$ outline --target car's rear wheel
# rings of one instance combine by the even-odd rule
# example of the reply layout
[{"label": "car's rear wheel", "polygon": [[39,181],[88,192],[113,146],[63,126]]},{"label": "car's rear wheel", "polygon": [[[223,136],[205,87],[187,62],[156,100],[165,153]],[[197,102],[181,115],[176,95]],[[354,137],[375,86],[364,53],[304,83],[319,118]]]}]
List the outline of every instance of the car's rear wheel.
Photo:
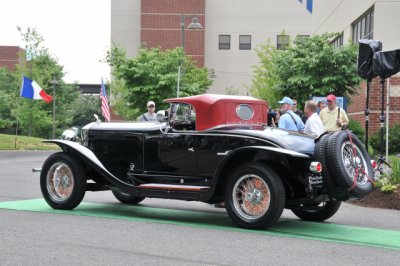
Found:
[{"label": "car's rear wheel", "polygon": [[112,192],[116,199],[120,201],[121,203],[128,204],[137,204],[139,203],[145,199],[144,197],[140,197],[134,196],[130,194],[117,191],[112,191]]},{"label": "car's rear wheel", "polygon": [[42,168],[40,179],[41,190],[45,200],[53,209],[64,209],[68,210],[73,209],[79,205],[85,195],[86,187],[86,178],[84,168],[80,162],[69,154],[61,152],[62,153],[56,153],[50,156],[45,162]]},{"label": "car's rear wheel", "polygon": [[304,209],[293,209],[292,211],[295,215],[303,220],[312,221],[324,221],[328,219],[334,215],[338,210],[342,202],[334,200],[330,200],[332,201],[324,202],[317,204],[305,205],[301,207]]},{"label": "car's rear wheel", "polygon": [[232,220],[238,225],[242,227],[255,229],[266,228],[274,224],[281,216],[285,203],[285,191],[281,180],[277,173],[271,168],[262,164],[256,163],[248,163],[236,168],[231,176],[225,191],[225,205],[228,213]]}]

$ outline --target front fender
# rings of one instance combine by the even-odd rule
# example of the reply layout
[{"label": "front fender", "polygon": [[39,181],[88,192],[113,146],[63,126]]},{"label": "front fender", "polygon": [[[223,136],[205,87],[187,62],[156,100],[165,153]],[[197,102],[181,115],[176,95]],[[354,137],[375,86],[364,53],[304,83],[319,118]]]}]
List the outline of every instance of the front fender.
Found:
[{"label": "front fender", "polygon": [[105,167],[91,150],[84,146],[78,143],[66,140],[45,140],[44,143],[53,143],[59,146],[64,152],[68,152],[72,150],[85,162],[89,164],[92,168],[107,180],[107,181],[113,185],[121,188],[126,187],[132,188],[134,185],[127,183],[120,180],[116,177],[110,172]]}]

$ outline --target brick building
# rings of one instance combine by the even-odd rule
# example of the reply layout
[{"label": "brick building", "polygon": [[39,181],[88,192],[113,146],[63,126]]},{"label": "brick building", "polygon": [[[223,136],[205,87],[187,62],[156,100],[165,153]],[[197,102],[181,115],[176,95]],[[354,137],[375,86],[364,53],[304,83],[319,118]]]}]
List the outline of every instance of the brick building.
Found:
[{"label": "brick building", "polygon": [[141,42],[150,47],[155,47],[159,46],[163,49],[173,49],[182,45],[181,40],[181,14],[189,14],[184,16],[185,44],[185,53],[193,58],[199,66],[204,66],[204,43],[204,29],[195,30],[191,30],[186,27],[191,23],[193,17],[197,18],[200,24],[204,25],[205,21],[205,0],[175,0],[169,1],[149,0],[141,1]]},{"label": "brick building", "polygon": [[[396,123],[400,123],[400,76],[394,76],[390,78],[390,87],[389,102],[387,102],[387,80],[384,85],[385,89],[384,104],[384,112],[385,116],[387,115],[386,110],[388,103],[389,105],[389,122],[390,126]],[[380,127],[379,121],[381,110],[381,103],[382,99],[381,92],[381,87],[380,78],[375,78],[372,82],[370,91],[369,104],[370,113],[369,118],[369,134],[374,133],[378,131]],[[347,111],[350,116],[357,121],[364,127],[365,123],[365,114],[364,114],[366,99],[366,82],[363,82],[358,90],[357,95],[353,96],[350,104]]]},{"label": "brick building", "polygon": [[17,46],[0,46],[0,67],[5,67],[9,69],[10,70],[14,70],[16,64],[20,64],[21,63],[20,59],[20,55],[25,50]]},{"label": "brick building", "polygon": [[[338,47],[349,41],[355,42],[364,38],[382,40],[384,50],[400,48],[400,36],[398,32],[400,21],[398,17],[400,10],[400,0],[387,1],[383,0],[337,0],[323,1],[301,0],[169,0],[112,0],[111,5],[111,39],[126,49],[128,56],[134,56],[142,43],[150,47],[159,46],[166,49],[182,46],[180,15],[185,14],[185,52],[196,60],[200,66],[206,66],[213,74],[213,84],[208,92],[224,94],[231,88],[237,89],[237,93],[242,95],[247,94],[253,75],[253,67],[260,62],[254,49],[268,40],[278,48],[284,47],[289,37],[303,37],[326,32],[338,32],[342,33],[333,43]],[[390,78],[391,88],[389,117],[391,125],[400,121],[400,75]],[[380,97],[379,78],[372,85],[370,103],[370,134],[379,130]],[[365,107],[366,87],[363,83],[359,89],[359,93],[351,99],[347,112],[364,126],[365,120],[364,111]],[[196,16],[204,28],[200,30],[190,30],[186,27]]]}]

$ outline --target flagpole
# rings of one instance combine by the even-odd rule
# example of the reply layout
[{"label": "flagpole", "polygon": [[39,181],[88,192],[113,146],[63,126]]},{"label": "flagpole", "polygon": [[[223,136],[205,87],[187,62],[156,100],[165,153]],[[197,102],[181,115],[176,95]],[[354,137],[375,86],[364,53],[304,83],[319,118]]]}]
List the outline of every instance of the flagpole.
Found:
[{"label": "flagpole", "polygon": [[58,83],[54,76],[52,82],[51,80],[53,91],[53,106],[52,110],[53,114],[53,124],[52,135],[52,139],[55,139],[55,128],[56,130],[55,123],[56,109],[55,102],[56,98],[55,91],[56,84],[58,84]]}]

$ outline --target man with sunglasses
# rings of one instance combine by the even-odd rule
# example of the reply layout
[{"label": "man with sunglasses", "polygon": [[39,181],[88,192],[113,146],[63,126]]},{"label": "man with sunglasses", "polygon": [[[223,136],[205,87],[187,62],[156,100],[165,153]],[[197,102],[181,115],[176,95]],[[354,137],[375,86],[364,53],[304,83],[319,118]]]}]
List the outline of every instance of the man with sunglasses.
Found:
[{"label": "man with sunglasses", "polygon": [[343,108],[337,107],[336,100],[336,96],[332,94],[331,94],[327,96],[327,108],[325,108],[321,110],[319,115],[324,126],[326,131],[331,132],[339,131],[340,130],[348,126],[349,122],[349,120]]},{"label": "man with sunglasses", "polygon": [[155,105],[154,101],[148,101],[147,106],[147,112],[140,116],[138,120],[142,122],[155,121],[157,121],[157,118],[155,110]]}]

